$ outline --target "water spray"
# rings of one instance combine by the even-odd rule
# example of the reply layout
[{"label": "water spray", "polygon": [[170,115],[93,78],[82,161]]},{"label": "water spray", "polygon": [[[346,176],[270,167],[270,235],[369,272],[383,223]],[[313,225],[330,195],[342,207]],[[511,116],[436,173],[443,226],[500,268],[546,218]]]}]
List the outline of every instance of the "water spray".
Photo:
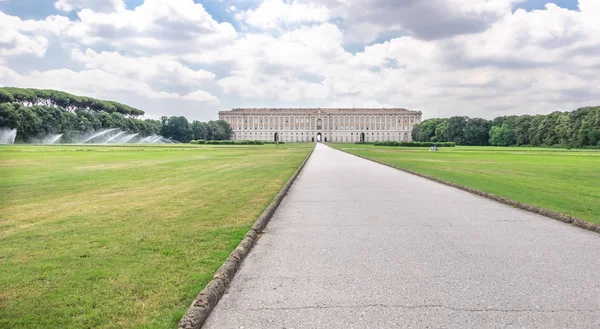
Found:
[{"label": "water spray", "polygon": [[112,128],[96,134],[90,137],[82,142],[81,142],[82,144],[87,142],[95,138],[103,135],[111,131],[117,130],[119,128]]},{"label": "water spray", "polygon": [[122,140],[121,143],[126,143],[134,137],[138,135],[138,133],[134,134],[133,134],[129,136],[125,137],[126,138]]},{"label": "water spray", "polygon": [[117,137],[125,133],[123,130],[122,132],[120,132],[117,134],[113,136],[104,142],[104,144],[107,144],[108,143]]}]

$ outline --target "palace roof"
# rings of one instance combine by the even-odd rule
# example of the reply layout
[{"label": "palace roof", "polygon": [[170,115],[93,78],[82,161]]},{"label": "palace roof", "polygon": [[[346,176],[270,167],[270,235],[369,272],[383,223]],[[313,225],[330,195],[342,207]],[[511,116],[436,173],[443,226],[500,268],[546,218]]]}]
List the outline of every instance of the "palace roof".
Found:
[{"label": "palace roof", "polygon": [[226,111],[220,111],[218,115],[239,115],[250,114],[254,115],[261,114],[348,114],[352,115],[371,114],[398,114],[421,115],[421,111],[413,111],[402,108],[236,108]]}]

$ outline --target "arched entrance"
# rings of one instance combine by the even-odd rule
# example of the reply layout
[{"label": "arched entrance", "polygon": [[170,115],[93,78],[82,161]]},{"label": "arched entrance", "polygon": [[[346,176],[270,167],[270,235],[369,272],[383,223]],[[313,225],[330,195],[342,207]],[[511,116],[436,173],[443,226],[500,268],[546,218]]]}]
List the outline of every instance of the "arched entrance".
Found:
[{"label": "arched entrance", "polygon": [[365,142],[365,135],[366,134],[362,133],[360,135],[360,142]]},{"label": "arched entrance", "polygon": [[322,137],[321,133],[318,133],[317,136],[317,142],[321,142],[322,141]]},{"label": "arched entrance", "polygon": [[276,131],[276,133],[274,133],[274,140],[276,143],[279,139],[279,135]]}]

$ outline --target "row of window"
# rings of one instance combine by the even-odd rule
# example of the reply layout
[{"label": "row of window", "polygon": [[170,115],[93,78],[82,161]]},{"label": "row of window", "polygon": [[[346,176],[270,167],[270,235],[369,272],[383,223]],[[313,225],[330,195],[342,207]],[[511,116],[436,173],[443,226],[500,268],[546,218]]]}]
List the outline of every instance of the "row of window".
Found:
[{"label": "row of window", "polygon": [[[399,129],[404,130],[409,130],[410,126],[391,127],[387,126],[376,126],[370,127],[360,126],[332,126],[329,130],[395,130]],[[304,127],[285,127],[281,126],[277,127],[278,126],[258,127],[251,127],[249,128],[245,126],[244,127],[238,126],[231,126],[231,129],[236,130],[285,130],[283,129],[290,130],[306,130],[312,128]],[[317,130],[323,130],[323,126],[315,128]]]},{"label": "row of window", "polygon": [[[356,127],[359,123],[361,126],[368,125],[366,126],[380,125],[389,127],[397,121],[400,125],[404,121],[405,124],[411,123],[411,124],[415,123],[415,117],[400,117],[400,118],[385,116],[387,117],[375,117],[371,116],[363,117],[333,117],[331,120],[318,118],[311,118],[297,117],[292,119],[290,125],[290,117],[269,117],[269,121],[264,117],[256,117],[253,121],[253,117],[231,117],[227,116],[222,118],[233,126],[241,127],[242,126],[250,126],[254,127],[259,126],[262,128],[267,125],[270,127],[275,123],[275,127],[283,127],[285,122],[285,126],[307,126],[322,125],[324,120],[325,125],[333,129],[333,126],[352,126]],[[417,118],[417,123],[419,122]]]},{"label": "row of window", "polygon": [[[322,118],[295,117],[269,117],[268,116],[269,120],[265,119],[268,117],[241,117],[242,116],[235,117],[225,116],[222,120],[229,121],[242,121],[242,118],[244,122],[284,122],[289,123],[290,119],[291,118],[292,122],[299,123],[308,123],[311,121],[319,120]],[[389,122],[393,121],[397,117],[391,116],[367,116],[363,117],[359,116],[357,117],[332,117],[330,121],[337,122],[372,122]],[[401,122],[403,117],[405,122],[409,121],[414,122],[414,117],[406,116],[398,118],[398,122]],[[328,118],[323,119],[327,122]]]},{"label": "row of window", "polygon": [[[410,137],[406,132],[396,137],[395,134],[381,135],[358,134],[349,136],[332,136],[330,137],[326,134],[322,135],[324,139],[331,138],[330,141],[335,142],[347,142],[370,141],[409,141]],[[316,141],[316,136],[303,135],[285,134],[283,133],[278,136],[279,140],[287,142],[312,142]],[[253,135],[253,133],[244,134],[240,134],[237,136],[233,135],[233,139],[245,140],[246,139],[254,139],[270,141],[275,139],[274,134],[260,134]]]},{"label": "row of window", "polygon": [[[260,132],[262,133],[239,133],[240,136],[246,135],[249,136],[267,136],[274,135],[271,133],[264,133]],[[279,133],[280,132],[276,133],[282,136],[289,135],[304,136],[305,134],[303,133],[283,133],[285,132]],[[371,136],[379,136],[380,134],[380,133],[371,133]],[[355,133],[351,133],[351,136],[359,136],[360,134],[359,133],[353,134]],[[314,135],[314,133],[309,134],[308,132],[305,136]],[[386,136],[386,134],[381,132],[381,137],[382,136]],[[360,133],[366,135],[370,135],[367,133]],[[404,135],[409,135],[405,131]],[[401,136],[403,133],[399,133],[397,134]],[[387,136],[390,136],[390,133],[387,133]],[[327,136],[327,133],[323,134],[323,135]],[[396,135],[392,133],[391,135]]]}]

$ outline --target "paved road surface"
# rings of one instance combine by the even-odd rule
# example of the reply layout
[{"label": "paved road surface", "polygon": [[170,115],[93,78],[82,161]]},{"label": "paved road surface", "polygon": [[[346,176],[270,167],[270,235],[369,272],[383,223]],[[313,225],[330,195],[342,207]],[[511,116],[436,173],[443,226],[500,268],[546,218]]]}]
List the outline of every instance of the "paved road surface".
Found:
[{"label": "paved road surface", "polygon": [[230,288],[205,324],[205,328],[494,328],[502,327],[525,328],[600,328],[600,235],[513,208],[335,150],[319,144],[311,158],[285,198],[259,241],[242,266]]}]

